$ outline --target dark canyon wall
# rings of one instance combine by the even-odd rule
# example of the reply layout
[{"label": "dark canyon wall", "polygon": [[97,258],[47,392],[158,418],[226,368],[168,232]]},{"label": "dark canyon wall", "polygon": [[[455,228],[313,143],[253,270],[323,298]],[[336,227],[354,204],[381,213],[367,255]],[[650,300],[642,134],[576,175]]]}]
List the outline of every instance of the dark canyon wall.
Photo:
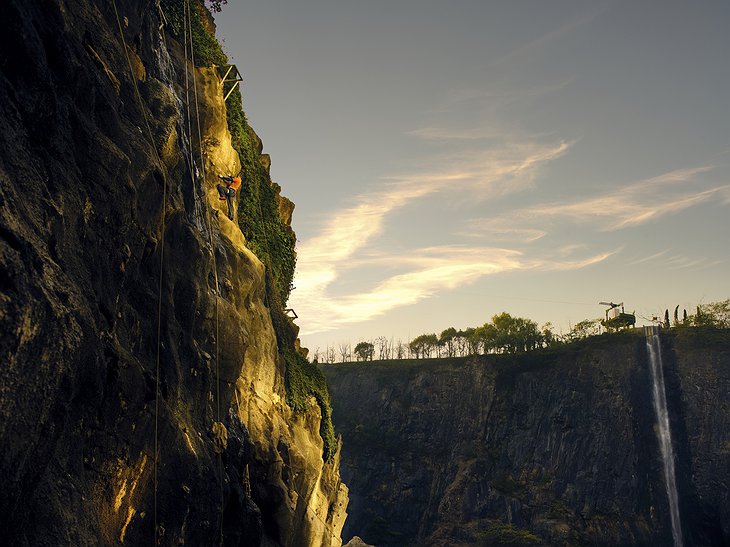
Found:
[{"label": "dark canyon wall", "polygon": [[[124,0],[5,0],[0,15],[0,333],[0,526],[3,544],[12,545],[267,545],[339,545],[348,493],[339,478],[338,455],[324,463],[319,406],[312,400],[307,411],[294,412],[286,403],[285,372],[265,295],[264,265],[248,248],[237,223],[230,221],[215,189],[217,173],[237,173],[241,163],[231,145],[220,81],[215,71],[187,66],[189,82],[186,94],[184,48],[169,35],[163,38],[161,12],[155,2]],[[195,121],[185,117],[195,75],[204,142],[198,143]],[[257,173],[268,177],[269,159],[258,146]]]},{"label": "dark canyon wall", "polygon": [[[350,513],[344,529],[344,539],[356,534],[375,546],[430,545],[672,545],[671,525],[652,400],[652,383],[645,338],[633,334],[598,337],[554,351],[517,356],[484,356],[461,359],[381,362],[323,366],[333,396],[334,420],[344,439],[342,474],[350,489]],[[675,335],[662,335],[667,396],[676,455],[680,509],[686,545],[730,545],[730,334],[721,332],[699,333],[687,330]]]}]

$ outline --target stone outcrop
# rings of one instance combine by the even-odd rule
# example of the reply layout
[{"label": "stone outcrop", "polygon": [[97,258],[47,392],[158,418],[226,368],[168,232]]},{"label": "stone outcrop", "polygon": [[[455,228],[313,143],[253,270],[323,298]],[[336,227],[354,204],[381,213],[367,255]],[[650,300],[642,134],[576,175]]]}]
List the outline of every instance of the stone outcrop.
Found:
[{"label": "stone outcrop", "polygon": [[[343,536],[346,540],[354,534],[379,547],[413,545],[672,545],[671,526],[652,400],[652,384],[645,339],[639,335],[616,335],[591,339],[559,349],[518,356],[481,356],[472,358],[330,365],[323,367],[333,398],[333,419],[344,440],[342,474],[350,489],[349,515]],[[726,332],[683,332],[662,336],[665,378],[676,457],[680,510],[686,545],[730,545],[730,335]]]},{"label": "stone outcrop", "polygon": [[374,547],[372,546],[367,544],[363,542],[361,538],[359,536],[355,536],[343,547]]},{"label": "stone outcrop", "polygon": [[[66,0],[6,1],[0,23],[0,396],[0,473],[4,489],[0,501],[0,528],[8,545],[143,545],[242,545],[340,546],[348,494],[339,477],[339,455],[324,463],[319,406],[312,400],[308,411],[294,413],[285,402],[285,362],[280,356],[265,295],[264,266],[248,248],[237,224],[229,220],[215,189],[217,173],[236,173],[240,165],[227,130],[225,107],[215,71],[187,66],[189,79],[196,78],[202,136],[199,144],[190,96],[185,91],[185,62],[182,46],[160,32],[160,18],[154,2]],[[282,204],[282,215],[290,220],[292,208]]]}]

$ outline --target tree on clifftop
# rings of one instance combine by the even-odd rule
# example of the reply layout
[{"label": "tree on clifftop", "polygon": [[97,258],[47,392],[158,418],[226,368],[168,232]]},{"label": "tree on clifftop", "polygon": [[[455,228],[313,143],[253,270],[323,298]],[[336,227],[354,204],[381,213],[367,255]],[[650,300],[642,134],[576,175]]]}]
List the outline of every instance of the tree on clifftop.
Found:
[{"label": "tree on clifftop", "polygon": [[542,337],[537,324],[533,320],[511,316],[508,312],[503,312],[492,317],[492,324],[496,330],[494,342],[495,349],[508,353],[513,353],[528,351],[541,347],[542,343]]},{"label": "tree on clifftop", "polygon": [[723,301],[715,302],[708,304],[702,304],[697,306],[697,312],[693,319],[693,323],[697,326],[710,326],[718,328],[730,328],[730,299]]},{"label": "tree on clifftop", "polygon": [[485,324],[475,329],[474,336],[477,341],[477,350],[481,347],[483,353],[488,353],[500,349],[500,335],[496,327],[493,323],[485,323]]},{"label": "tree on clifftop", "polygon": [[582,339],[600,334],[601,320],[599,319],[587,319],[577,323],[565,337],[565,341],[573,341]]},{"label": "tree on clifftop", "polygon": [[351,359],[350,346],[350,344],[341,343],[339,346],[339,353],[341,358],[341,362],[345,362]]},{"label": "tree on clifftop", "polygon": [[468,355],[474,355],[479,353],[480,341],[479,334],[475,328],[469,327],[459,333],[461,337],[465,340],[466,344],[466,350]]},{"label": "tree on clifftop", "polygon": [[355,347],[354,352],[357,357],[359,361],[365,361],[369,360],[372,361],[374,352],[374,345],[371,343],[362,341],[358,343]]},{"label": "tree on clifftop", "polygon": [[457,336],[457,331],[453,326],[444,330],[441,334],[439,338],[439,345],[446,348],[447,356],[450,357],[454,357],[455,355],[456,347],[455,340]]},{"label": "tree on clifftop", "polygon": [[430,357],[431,353],[438,346],[438,337],[434,334],[424,334],[415,338],[410,342],[409,347],[410,351],[415,355],[417,359],[420,358]]}]

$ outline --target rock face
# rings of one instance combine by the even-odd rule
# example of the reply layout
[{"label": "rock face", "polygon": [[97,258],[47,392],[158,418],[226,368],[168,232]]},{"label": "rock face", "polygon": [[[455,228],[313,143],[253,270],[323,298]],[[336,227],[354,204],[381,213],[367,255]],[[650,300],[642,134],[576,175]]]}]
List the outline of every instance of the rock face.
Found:
[{"label": "rock face", "polygon": [[[217,173],[237,173],[240,161],[231,147],[218,77],[213,70],[186,67],[181,45],[160,33],[160,18],[154,2],[66,0],[6,1],[0,21],[0,473],[4,490],[0,499],[0,528],[7,545],[144,545],[245,545],[340,546],[348,494],[339,477],[339,454],[325,464],[319,431],[320,411],[314,400],[306,412],[294,413],[285,402],[284,367],[264,295],[264,266],[248,248],[236,223],[229,221],[215,189]],[[198,142],[195,117],[187,118],[195,79],[203,142]]]},{"label": "rock face", "polygon": [[[323,366],[333,398],[333,419],[344,440],[342,474],[350,489],[350,508],[343,538],[357,534],[366,542],[380,546],[427,545],[672,545],[671,525],[652,400],[652,383],[645,339],[637,334],[593,339],[555,351],[530,354],[521,357],[483,356],[466,359],[407,361]],[[730,545],[730,337],[729,333],[699,334],[688,331],[663,337],[663,360],[671,427],[675,446],[680,507],[685,545]]]}]

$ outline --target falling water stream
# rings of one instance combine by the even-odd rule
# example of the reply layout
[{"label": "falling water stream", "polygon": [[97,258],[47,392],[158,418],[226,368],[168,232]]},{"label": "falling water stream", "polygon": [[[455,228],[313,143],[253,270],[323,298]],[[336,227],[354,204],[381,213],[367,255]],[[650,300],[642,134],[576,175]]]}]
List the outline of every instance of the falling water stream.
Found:
[{"label": "falling water stream", "polygon": [[672,531],[674,547],[683,547],[682,532],[679,511],[675,469],[675,463],[670,430],[663,373],[663,367],[660,340],[658,330],[651,327],[646,327],[646,340],[653,381],[653,399],[658,428],[657,433],[661,451],[666,489],[669,502]]}]

